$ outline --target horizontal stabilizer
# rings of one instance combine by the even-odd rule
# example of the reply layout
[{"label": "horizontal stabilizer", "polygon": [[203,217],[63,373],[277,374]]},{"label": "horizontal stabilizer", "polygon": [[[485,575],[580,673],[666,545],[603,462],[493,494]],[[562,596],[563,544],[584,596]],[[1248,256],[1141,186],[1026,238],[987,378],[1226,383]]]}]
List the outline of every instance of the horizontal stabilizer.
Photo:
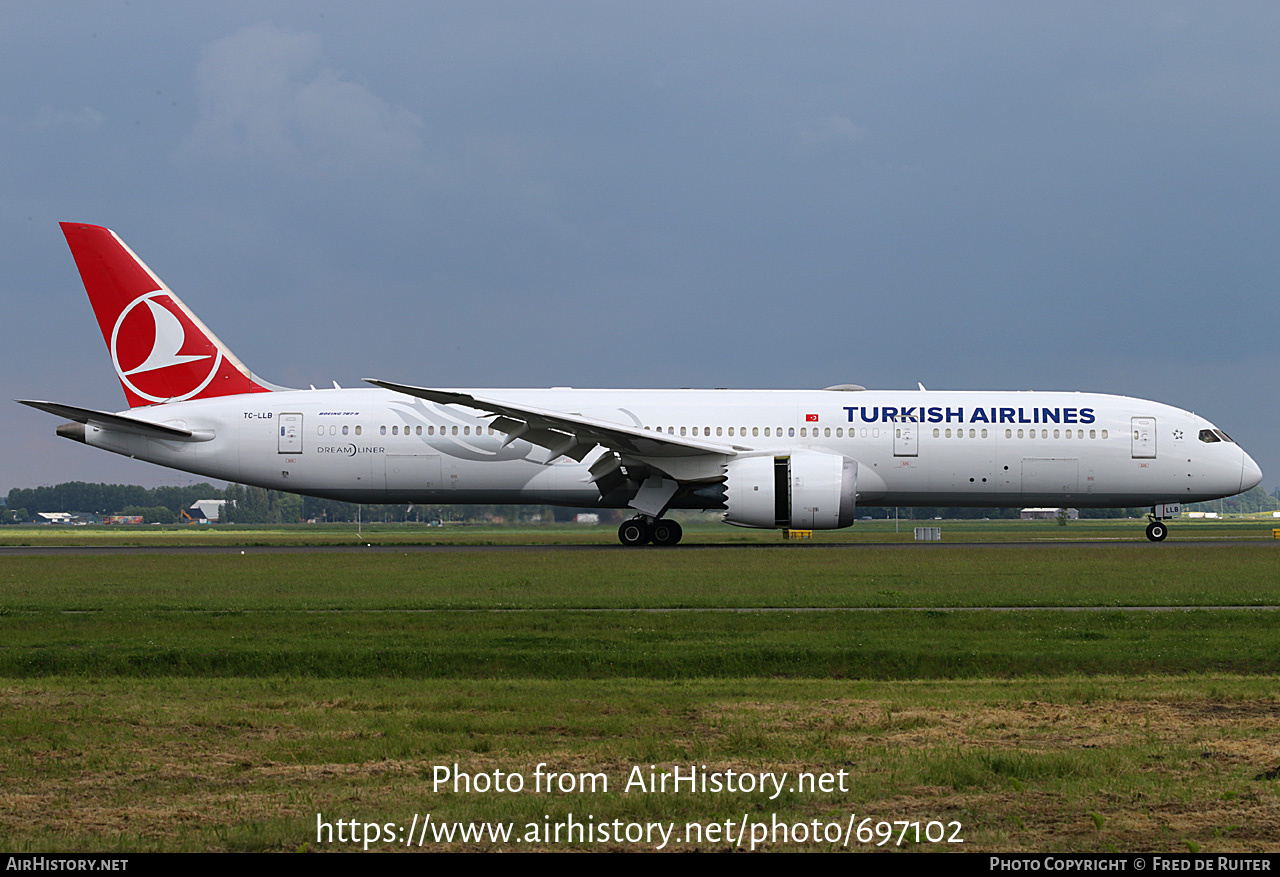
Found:
[{"label": "horizontal stabilizer", "polygon": [[20,403],[75,422],[105,429],[173,441],[207,441],[213,435],[203,430],[198,433],[188,429],[150,422],[126,415],[116,414],[51,402],[27,400],[15,400]]}]

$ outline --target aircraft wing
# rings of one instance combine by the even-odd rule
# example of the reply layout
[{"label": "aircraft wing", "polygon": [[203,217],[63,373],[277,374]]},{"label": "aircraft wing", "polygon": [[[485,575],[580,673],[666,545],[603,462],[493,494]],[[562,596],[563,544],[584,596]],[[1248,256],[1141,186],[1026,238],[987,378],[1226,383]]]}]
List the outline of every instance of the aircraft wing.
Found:
[{"label": "aircraft wing", "polygon": [[567,412],[530,407],[455,391],[425,388],[366,378],[367,382],[386,389],[444,404],[456,404],[495,415],[492,427],[508,435],[507,443],[522,439],[580,461],[597,445],[622,454],[645,458],[686,457],[701,455],[734,456],[739,451],[751,450],[745,447],[656,432]]},{"label": "aircraft wing", "polygon": [[20,403],[75,422],[148,437],[173,441],[200,441],[204,439],[195,435],[192,430],[149,422],[138,418],[56,403],[28,400],[14,400]]}]

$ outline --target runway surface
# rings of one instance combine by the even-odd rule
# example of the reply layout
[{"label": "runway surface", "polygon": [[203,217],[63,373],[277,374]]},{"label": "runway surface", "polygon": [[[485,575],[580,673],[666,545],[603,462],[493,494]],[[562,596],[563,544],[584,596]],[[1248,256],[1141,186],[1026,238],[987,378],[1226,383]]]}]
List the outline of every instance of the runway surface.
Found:
[{"label": "runway surface", "polygon": [[357,553],[540,552],[610,551],[647,552],[740,551],[763,550],[826,551],[884,549],[931,551],[974,548],[993,549],[1055,548],[1062,549],[1107,549],[1121,547],[1139,547],[1154,551],[1183,547],[1280,545],[1280,540],[1186,539],[1158,543],[1136,540],[1099,541],[1093,540],[1055,541],[829,543],[764,543],[730,544],[724,543],[684,544],[674,547],[657,547],[629,548],[619,545],[598,544],[582,545],[531,544],[523,545],[433,545],[429,544],[387,545],[359,544],[335,545],[273,546],[0,546],[0,558],[8,556],[75,556],[219,554]]}]

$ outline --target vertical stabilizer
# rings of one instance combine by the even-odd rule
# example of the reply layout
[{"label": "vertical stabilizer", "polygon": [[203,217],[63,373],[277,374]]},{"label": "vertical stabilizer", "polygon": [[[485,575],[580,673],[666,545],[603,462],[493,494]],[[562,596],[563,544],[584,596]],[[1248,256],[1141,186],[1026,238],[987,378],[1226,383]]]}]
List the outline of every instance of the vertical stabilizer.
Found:
[{"label": "vertical stabilizer", "polygon": [[113,232],[103,227],[73,223],[61,224],[130,407],[185,400],[270,391],[271,387],[255,378],[241,362]]}]

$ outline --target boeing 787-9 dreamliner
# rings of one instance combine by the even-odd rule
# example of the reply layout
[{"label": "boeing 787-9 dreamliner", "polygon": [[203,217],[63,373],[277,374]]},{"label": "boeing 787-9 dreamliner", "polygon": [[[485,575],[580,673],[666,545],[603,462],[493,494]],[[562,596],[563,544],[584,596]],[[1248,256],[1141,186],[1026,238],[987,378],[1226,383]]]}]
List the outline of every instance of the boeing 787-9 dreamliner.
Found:
[{"label": "boeing 787-9 dreamliner", "polygon": [[1237,494],[1261,482],[1260,468],[1228,435],[1197,414],[1149,400],[1079,392],[879,391],[846,384],[820,390],[446,389],[367,378],[372,387],[297,390],[276,386],[253,374],[109,228],[66,222],[63,228],[129,406],[115,413],[29,399],[23,403],[67,419],[57,434],[111,452],[226,481],[357,503],[525,503],[635,510],[618,530],[624,545],[675,545],[682,537],[680,525],[664,516],[671,509],[719,510],[727,523],[752,528],[838,529],[852,525],[857,505],[992,507],[1151,507],[1146,536],[1160,542],[1181,505]]}]

